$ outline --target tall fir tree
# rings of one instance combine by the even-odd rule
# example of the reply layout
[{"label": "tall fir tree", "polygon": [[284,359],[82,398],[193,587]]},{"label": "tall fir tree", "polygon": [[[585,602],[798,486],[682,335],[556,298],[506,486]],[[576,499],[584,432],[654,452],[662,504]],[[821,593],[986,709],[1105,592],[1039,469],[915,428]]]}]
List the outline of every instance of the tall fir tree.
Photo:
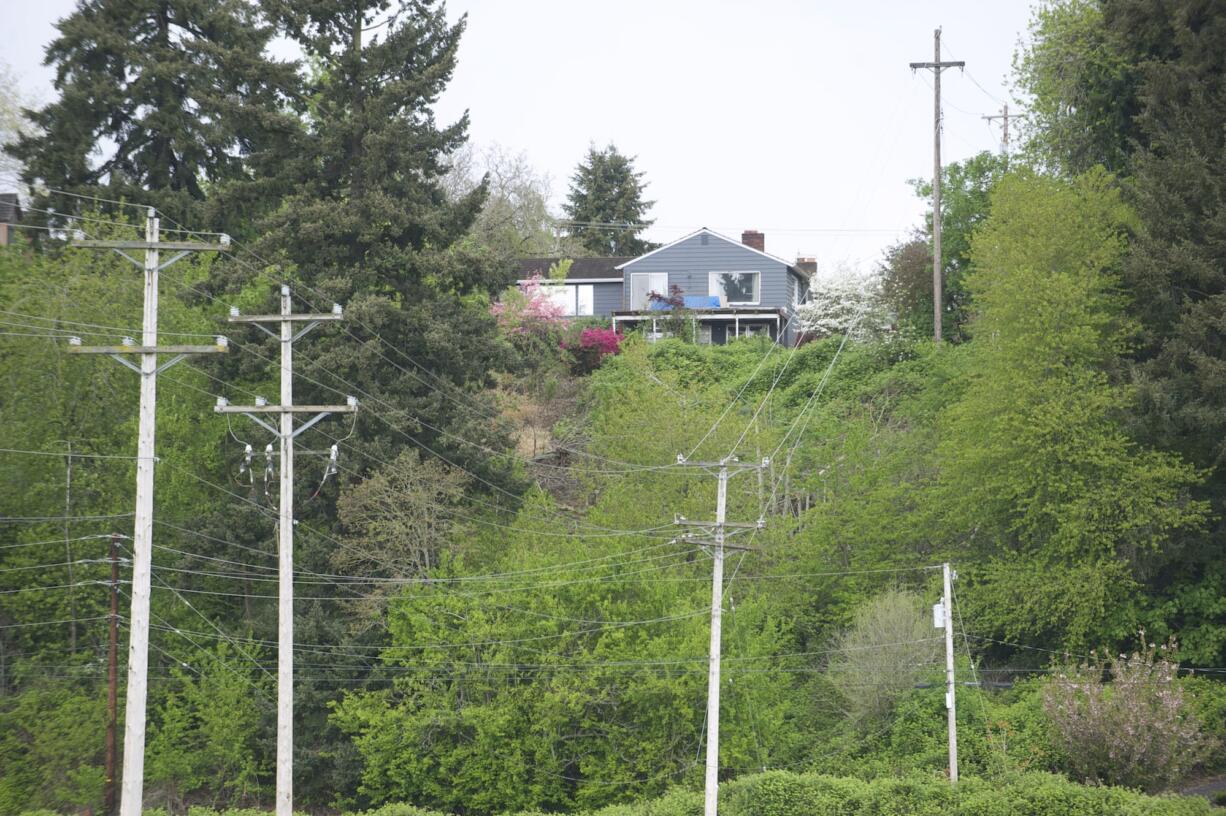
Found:
[{"label": "tall fir tree", "polygon": [[[193,225],[233,228],[245,206],[226,208],[226,223],[218,223],[218,213],[205,213],[203,203],[215,190],[261,178],[288,152],[298,128],[298,118],[289,111],[296,84],[295,65],[267,58],[264,51],[274,31],[251,0],[83,0],[74,12],[56,24],[60,34],[47,48],[45,63],[55,68],[59,99],[27,114],[34,128],[5,149],[24,166],[23,180],[59,190],[153,204],[174,220]],[[81,202],[44,193],[35,197],[36,208],[72,212]],[[237,197],[251,205],[250,194]]]},{"label": "tall fir tree", "polygon": [[645,216],[655,202],[644,200],[644,173],[634,169],[634,158],[622,155],[612,143],[602,151],[591,145],[573,175],[567,201],[562,207],[571,224],[568,231],[579,240],[585,249],[598,256],[640,255],[656,246],[641,238],[642,231],[654,222]]},{"label": "tall fir tree", "polygon": [[[346,322],[306,337],[296,352],[296,397],[305,402],[353,393],[364,402],[351,435],[341,448],[343,480],[365,476],[418,445],[426,458],[438,453],[478,476],[478,490],[493,484],[513,493],[517,485],[498,452],[505,449],[488,388],[503,359],[487,295],[509,282],[493,270],[488,253],[464,240],[488,195],[485,182],[460,195],[450,194],[444,183],[452,157],[466,142],[467,115],[447,124],[438,123],[432,108],[452,76],[465,20],[449,21],[443,4],[430,0],[268,0],[263,5],[278,27],[300,46],[311,68],[304,87],[311,102],[299,154],[285,165],[276,183],[289,192],[280,207],[263,221],[257,250],[294,289],[300,308],[326,308],[332,300],[346,305]],[[323,804],[358,795],[347,740],[327,722],[328,702],[335,698],[335,685],[321,675],[296,684],[296,710],[301,729],[314,735],[314,745],[299,744],[295,759],[295,788],[300,801]],[[379,641],[380,631],[357,633],[327,605],[300,608],[297,627],[303,639],[359,653]],[[296,562],[310,571],[333,572],[333,546],[317,537],[303,536],[296,544]],[[298,511],[309,524],[336,530],[336,488],[329,484],[315,502],[303,503]],[[251,281],[249,264],[239,264],[213,283],[269,290],[263,280]],[[357,659],[347,670],[349,682],[368,665]],[[276,359],[271,342],[264,357]]]},{"label": "tall fir tree", "polygon": [[[501,360],[485,298],[509,282],[493,269],[488,253],[461,240],[475,221],[488,192],[484,182],[462,195],[449,195],[444,184],[451,156],[466,142],[467,114],[452,124],[438,125],[432,107],[452,76],[465,19],[449,23],[443,5],[433,0],[317,0],[311,3],[269,0],[264,7],[303,50],[314,69],[306,84],[312,103],[300,156],[285,165],[281,183],[289,192],[282,206],[263,222],[262,254],[302,284],[301,295],[319,301],[322,297],[349,304],[355,319],[346,329],[363,338],[375,330],[387,345],[378,355],[356,348],[353,341],[320,343],[317,370],[324,378],[337,371],[407,414],[399,427],[412,427],[424,444],[454,446],[458,434],[439,430],[489,414],[469,405]],[[379,457],[389,462],[407,441],[385,425],[373,423],[358,428],[370,440],[381,439]],[[455,453],[473,467],[488,468],[488,455],[472,446],[463,446]]]}]

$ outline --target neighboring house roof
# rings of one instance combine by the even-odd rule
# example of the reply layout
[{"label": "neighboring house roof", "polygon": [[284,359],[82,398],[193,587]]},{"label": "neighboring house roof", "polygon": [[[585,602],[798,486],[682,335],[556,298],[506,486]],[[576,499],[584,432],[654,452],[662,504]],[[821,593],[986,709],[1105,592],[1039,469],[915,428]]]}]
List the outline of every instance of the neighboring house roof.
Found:
[{"label": "neighboring house roof", "polygon": [[629,266],[673,247],[697,235],[706,234],[774,261],[782,264],[795,273],[796,269],[793,264],[781,258],[759,250],[733,238],[721,234],[707,228],[703,227],[658,248],[620,264],[616,269],[623,270]]},{"label": "neighboring house roof", "polygon": [[19,220],[20,214],[20,207],[17,193],[0,193],[0,223],[15,224]]},{"label": "neighboring house roof", "polygon": [[[622,281],[623,275],[619,266],[632,259],[628,256],[609,257],[575,258],[568,272],[567,280],[601,280]],[[526,280],[536,274],[547,277],[551,267],[563,259],[562,257],[521,258],[517,262],[518,266],[517,275],[518,280]]]}]

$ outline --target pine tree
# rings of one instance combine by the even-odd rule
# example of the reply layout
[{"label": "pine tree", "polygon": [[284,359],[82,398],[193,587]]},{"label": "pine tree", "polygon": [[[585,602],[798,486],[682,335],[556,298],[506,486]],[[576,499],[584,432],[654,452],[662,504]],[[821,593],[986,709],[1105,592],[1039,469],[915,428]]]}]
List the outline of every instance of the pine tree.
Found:
[{"label": "pine tree", "polygon": [[653,248],[653,244],[639,237],[640,233],[654,222],[646,218],[646,213],[655,202],[642,199],[646,185],[642,180],[644,173],[634,169],[633,158],[621,154],[613,144],[601,151],[592,145],[572,176],[568,199],[562,208],[572,223],[568,231],[578,239],[587,250],[599,256],[639,255]]},{"label": "pine tree", "polygon": [[[24,181],[76,193],[152,203],[177,222],[204,223],[203,202],[217,187],[252,180],[295,133],[297,119],[284,112],[284,104],[295,83],[294,65],[268,59],[263,52],[273,32],[250,0],[84,0],[73,13],[58,23],[59,35],[47,49],[45,63],[55,66],[58,100],[28,114],[36,129],[5,149],[25,165]],[[70,212],[72,199],[42,195],[34,206]]]}]

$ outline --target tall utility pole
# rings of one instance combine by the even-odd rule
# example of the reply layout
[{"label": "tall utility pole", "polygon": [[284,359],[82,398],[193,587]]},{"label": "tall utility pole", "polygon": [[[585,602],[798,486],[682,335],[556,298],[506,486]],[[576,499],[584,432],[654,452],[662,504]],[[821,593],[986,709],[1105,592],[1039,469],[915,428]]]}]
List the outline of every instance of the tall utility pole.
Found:
[{"label": "tall utility pole", "polygon": [[66,459],[64,528],[65,551],[67,567],[70,627],[70,652],[75,655],[77,646],[77,633],[74,579],[73,572],[73,556],[70,538],[71,495],[73,454],[72,453],[72,442],[69,440],[65,442],[67,448]]},{"label": "tall utility pole", "polygon": [[952,599],[952,581],[955,576],[948,562],[943,567],[943,591],[942,600],[937,609],[939,622],[933,621],[936,626],[944,629],[946,656],[946,697],[949,767],[950,783],[956,785],[958,778],[958,765],[954,651]]},{"label": "tall utility pole", "polygon": [[[280,405],[268,405],[259,399],[255,406],[232,406],[223,398],[219,398],[214,411],[225,414],[241,413],[277,437],[280,445],[280,481],[278,527],[279,579],[278,602],[278,662],[276,792],[276,816],[293,816],[293,538],[294,516],[293,509],[294,439],[331,413],[353,413],[358,408],[356,399],[348,396],[346,405],[294,405],[292,344],[321,322],[342,320],[343,314],[340,305],[334,305],[331,313],[293,314],[290,287],[282,286],[280,292],[280,312],[276,315],[242,316],[235,307],[231,309],[230,323],[250,323],[280,341]],[[313,413],[314,417],[295,428],[293,416],[297,413]],[[279,428],[260,418],[259,414],[278,414]],[[279,333],[266,328],[264,323],[279,323]],[[295,323],[306,324],[295,333]]]},{"label": "tall utility pole", "polygon": [[941,30],[938,26],[934,31],[934,60],[930,62],[913,62],[909,64],[913,71],[917,69],[932,69],[934,76],[934,155],[933,192],[933,283],[934,305],[934,340],[939,343],[942,339],[942,319],[943,303],[941,235],[941,131],[942,118],[941,97],[941,74],[944,69],[955,67],[962,69],[965,65],[964,61],[941,61],[940,52]]},{"label": "tall utility pole", "polygon": [[[193,252],[229,250],[228,235],[218,244],[191,242],[161,242],[157,213],[152,207],[147,212],[145,241],[109,240],[83,240],[73,242],[76,247],[111,249],[144,270],[144,297],[141,344],[125,337],[119,346],[83,347],[79,338],[71,338],[69,352],[109,355],[140,375],[140,392],[131,604],[122,783],[120,816],[141,816],[142,807],[148,656],[155,449],[156,375],[191,354],[227,352],[225,337],[218,337],[215,346],[159,346],[157,340],[158,276],[160,271]],[[177,252],[169,260],[161,261],[159,252],[164,249]],[[159,366],[158,353],[176,355]],[[134,259],[128,251],[144,251],[143,262]],[[140,355],[140,366],[133,364],[125,355]]]},{"label": "tall utility pole", "polygon": [[694,522],[679,516],[674,522],[680,525],[699,528],[704,535],[697,536],[687,533],[681,536],[682,540],[710,544],[713,562],[707,710],[707,731],[704,800],[704,816],[717,816],[718,796],[720,686],[723,586],[723,569],[726,549],[746,549],[727,544],[727,538],[739,532],[764,528],[764,519],[752,524],[734,523],[726,521],[727,486],[730,476],[748,470],[761,470],[769,465],[769,459],[762,459],[759,463],[743,464],[734,457],[725,458],[716,463],[689,462],[684,455],[678,455],[677,464],[716,472],[718,481],[715,522]]},{"label": "tall utility pole", "polygon": [[1002,153],[1007,159],[1009,154],[1009,144],[1010,140],[1009,129],[1009,120],[1012,118],[1017,118],[1018,114],[1010,114],[1008,104],[1003,104],[1001,113],[993,115],[985,115],[980,117],[990,123],[998,119],[1002,121]]},{"label": "tall utility pole", "polygon": [[117,754],[116,737],[117,726],[118,668],[118,620],[119,598],[118,587],[119,581],[118,534],[111,534],[109,554],[111,569],[111,577],[108,666],[107,728],[105,754],[105,773],[104,812],[105,816],[115,816],[115,783]]}]

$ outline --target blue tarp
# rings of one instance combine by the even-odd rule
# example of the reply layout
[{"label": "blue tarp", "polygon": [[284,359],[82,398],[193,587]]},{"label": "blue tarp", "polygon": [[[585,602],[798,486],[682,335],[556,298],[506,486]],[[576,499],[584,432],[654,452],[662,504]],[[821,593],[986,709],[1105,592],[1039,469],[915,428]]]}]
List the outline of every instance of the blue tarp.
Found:
[{"label": "blue tarp", "polygon": [[[713,296],[685,295],[682,297],[684,309],[716,309],[720,308],[720,300],[719,296]],[[648,303],[648,310],[669,310],[673,307],[665,300],[653,300]]]}]

